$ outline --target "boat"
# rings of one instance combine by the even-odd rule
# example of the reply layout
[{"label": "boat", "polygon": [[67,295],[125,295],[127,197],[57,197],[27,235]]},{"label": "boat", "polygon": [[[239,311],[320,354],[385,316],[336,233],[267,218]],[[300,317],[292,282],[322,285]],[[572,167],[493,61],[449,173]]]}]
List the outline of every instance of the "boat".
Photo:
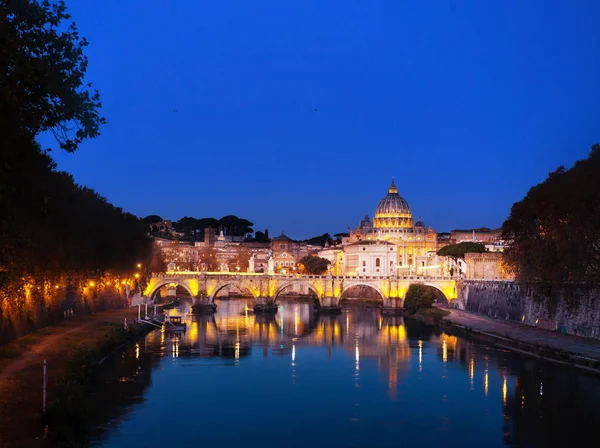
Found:
[{"label": "boat", "polygon": [[167,331],[186,331],[187,325],[187,323],[182,321],[182,317],[180,316],[168,316],[164,324]]},{"label": "boat", "polygon": [[172,309],[179,305],[179,299],[176,299],[162,306],[162,309]]}]

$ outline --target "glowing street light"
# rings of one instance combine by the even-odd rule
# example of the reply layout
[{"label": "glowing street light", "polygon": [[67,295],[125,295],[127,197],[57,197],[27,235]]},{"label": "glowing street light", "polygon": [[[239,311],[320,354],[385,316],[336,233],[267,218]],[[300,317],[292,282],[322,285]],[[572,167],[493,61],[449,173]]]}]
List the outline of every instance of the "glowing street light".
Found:
[{"label": "glowing street light", "polygon": [[140,264],[139,262],[137,265],[137,268],[141,268],[142,266],[141,262]]},{"label": "glowing street light", "polygon": [[135,278],[139,278],[140,274],[139,276],[139,273],[135,273]]},{"label": "glowing street light", "polygon": [[90,280],[89,285],[90,287],[94,287],[95,286],[95,282],[91,281]]}]

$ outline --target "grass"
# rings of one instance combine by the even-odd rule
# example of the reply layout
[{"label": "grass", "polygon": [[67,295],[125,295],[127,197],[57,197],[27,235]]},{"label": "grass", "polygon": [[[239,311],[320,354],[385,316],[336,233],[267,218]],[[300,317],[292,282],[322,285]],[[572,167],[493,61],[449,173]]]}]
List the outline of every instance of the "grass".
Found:
[{"label": "grass", "polygon": [[20,369],[0,383],[0,447],[29,447],[33,448],[47,446],[42,438],[41,411],[42,395],[41,384],[43,359],[48,361],[48,387],[49,401],[53,398],[61,378],[67,374],[72,359],[81,350],[91,350],[99,347],[106,340],[106,336],[123,327],[124,317],[131,323],[137,316],[137,309],[130,308],[104,312],[71,320],[31,333],[0,348],[0,373],[17,363],[22,364]]},{"label": "grass", "polygon": [[436,307],[427,308],[418,310],[412,314],[405,314],[408,316],[424,323],[432,325],[436,325],[440,323],[444,317],[449,315],[451,313],[449,311]]}]

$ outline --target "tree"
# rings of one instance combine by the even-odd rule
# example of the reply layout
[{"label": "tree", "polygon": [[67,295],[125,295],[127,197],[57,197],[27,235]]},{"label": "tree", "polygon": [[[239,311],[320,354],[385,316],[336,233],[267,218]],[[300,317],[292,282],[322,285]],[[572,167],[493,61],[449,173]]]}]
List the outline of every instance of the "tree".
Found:
[{"label": "tree", "polygon": [[308,239],[304,241],[306,244],[311,245],[324,246],[327,244],[331,244],[333,240],[332,239],[330,235],[331,234],[326,233],[325,234]]},{"label": "tree", "polygon": [[207,247],[202,249],[199,253],[199,262],[201,269],[204,269],[209,272],[217,272],[219,267],[217,257],[217,252],[215,248],[211,247]]},{"label": "tree", "polygon": [[506,264],[515,274],[517,279],[522,282],[550,286],[568,282],[600,283],[600,145],[595,144],[587,158],[576,162],[569,171],[562,167],[551,173],[545,181],[531,188],[524,199],[514,204],[509,217],[502,226],[502,237],[508,244],[503,257]]},{"label": "tree", "polygon": [[437,255],[442,256],[446,256],[450,257],[456,261],[460,258],[464,258],[465,253],[481,253],[486,252],[485,245],[481,243],[471,242],[461,242],[461,243],[445,246],[437,251]]},{"label": "tree", "polygon": [[226,234],[232,236],[245,236],[254,232],[251,227],[253,223],[245,219],[236,217],[235,215],[228,215],[223,217],[219,221],[219,225],[222,226]]},{"label": "tree", "polygon": [[411,284],[409,287],[405,297],[404,308],[408,313],[413,314],[419,310],[432,307],[436,299],[436,293],[432,287],[419,284]]},{"label": "tree", "polygon": [[234,272],[246,272],[248,271],[250,256],[250,252],[246,249],[239,249],[236,254],[236,256],[228,261],[228,265],[229,271]]},{"label": "tree", "polygon": [[307,274],[312,275],[322,275],[326,273],[330,262],[326,259],[319,257],[309,255],[302,258],[299,262],[298,266],[300,271]]},{"label": "tree", "polygon": [[0,112],[0,137],[6,144],[2,144],[3,152],[11,143],[12,149],[25,149],[20,145],[12,146],[21,138],[33,141],[38,134],[51,131],[62,149],[73,153],[84,139],[99,136],[99,127],[106,122],[98,113],[101,106],[99,93],[91,90],[91,84],[84,82],[88,61],[83,51],[88,42],[80,37],[75,23],[71,22],[64,1],[59,0],[52,4],[49,0],[5,0],[0,3]]},{"label": "tree", "polygon": [[257,242],[266,243],[270,242],[270,240],[268,237],[268,231],[267,229],[264,233],[260,231],[256,231],[253,239],[249,239]]},{"label": "tree", "polygon": [[142,217],[142,222],[149,225],[164,221],[163,220],[162,217],[161,217],[157,215],[149,215],[143,218]]}]

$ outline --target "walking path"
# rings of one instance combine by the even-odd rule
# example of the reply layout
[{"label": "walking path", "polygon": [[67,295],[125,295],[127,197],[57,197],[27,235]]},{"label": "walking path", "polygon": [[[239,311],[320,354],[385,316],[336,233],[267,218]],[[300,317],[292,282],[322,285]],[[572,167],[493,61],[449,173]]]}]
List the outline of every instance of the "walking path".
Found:
[{"label": "walking path", "polygon": [[443,319],[453,324],[499,340],[501,345],[503,340],[508,344],[516,342],[540,349],[564,352],[570,355],[575,362],[580,357],[582,361],[589,360],[600,361],[600,340],[575,336],[538,328],[514,322],[497,320],[483,316],[452,309],[450,315]]},{"label": "walking path", "polygon": [[33,447],[42,446],[40,421],[42,401],[42,369],[44,358],[48,363],[48,388],[50,393],[57,379],[64,373],[73,350],[79,346],[92,348],[108,334],[118,327],[124,325],[124,317],[131,323],[137,316],[137,307],[107,311],[66,321],[31,333],[0,348],[0,448],[11,447]]}]

